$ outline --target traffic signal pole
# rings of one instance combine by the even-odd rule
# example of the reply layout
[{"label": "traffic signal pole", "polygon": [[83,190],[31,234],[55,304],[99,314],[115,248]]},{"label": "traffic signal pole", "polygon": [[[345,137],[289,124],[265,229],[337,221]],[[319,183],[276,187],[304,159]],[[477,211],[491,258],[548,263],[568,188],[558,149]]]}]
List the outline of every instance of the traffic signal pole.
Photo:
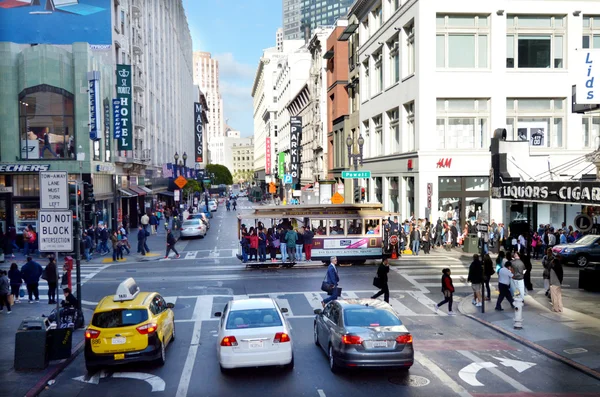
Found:
[{"label": "traffic signal pole", "polygon": [[[77,289],[76,293],[78,309],[81,309],[82,294],[81,291],[81,257],[80,242],[81,240],[80,235],[81,231],[80,214],[81,212],[79,206],[80,206],[79,201],[78,194],[76,194],[76,207],[77,215],[76,222],[80,225],[76,225],[75,229],[74,234],[76,273],[76,281]],[[78,181],[76,185],[77,187],[77,191],[79,191],[79,185],[80,181]]]}]

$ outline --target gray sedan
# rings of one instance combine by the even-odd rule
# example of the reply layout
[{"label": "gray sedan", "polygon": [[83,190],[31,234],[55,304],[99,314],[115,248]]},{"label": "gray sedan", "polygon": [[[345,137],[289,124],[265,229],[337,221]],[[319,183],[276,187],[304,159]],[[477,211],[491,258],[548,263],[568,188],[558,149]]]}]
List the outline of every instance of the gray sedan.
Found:
[{"label": "gray sedan", "polygon": [[190,219],[192,220],[187,220],[182,224],[181,231],[181,238],[192,237],[202,237],[202,238],[206,235],[207,231],[207,227],[206,226],[201,219]]},{"label": "gray sedan", "polygon": [[323,310],[315,309],[314,334],[314,342],[324,350],[328,356],[331,371],[335,373],[342,367],[401,367],[407,369],[412,366],[414,361],[413,338],[401,321],[397,314],[390,305],[382,301],[373,299],[333,300]]}]

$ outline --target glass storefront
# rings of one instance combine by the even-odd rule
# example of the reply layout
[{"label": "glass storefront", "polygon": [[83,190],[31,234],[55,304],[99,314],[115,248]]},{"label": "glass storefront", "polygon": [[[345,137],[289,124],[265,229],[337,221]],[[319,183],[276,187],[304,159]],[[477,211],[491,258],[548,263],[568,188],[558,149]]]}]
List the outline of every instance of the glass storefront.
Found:
[{"label": "glass storefront", "polygon": [[438,177],[438,207],[437,214],[434,214],[432,221],[436,221],[440,219],[447,222],[456,221],[462,230],[467,222],[472,224],[479,220],[489,222],[490,205],[489,180],[487,176],[464,177],[452,176]]},{"label": "glass storefront", "polygon": [[415,213],[415,186],[414,177],[404,177],[406,188],[406,206],[404,216],[407,219]]},{"label": "glass storefront", "polygon": [[16,229],[18,234],[22,234],[26,226],[30,226],[35,230],[37,227],[37,222],[39,210],[39,203],[17,203],[13,205],[14,209],[14,216]]},{"label": "glass storefront", "polygon": [[389,207],[389,211],[393,213],[399,213],[399,177],[388,177],[389,186],[390,200]]}]

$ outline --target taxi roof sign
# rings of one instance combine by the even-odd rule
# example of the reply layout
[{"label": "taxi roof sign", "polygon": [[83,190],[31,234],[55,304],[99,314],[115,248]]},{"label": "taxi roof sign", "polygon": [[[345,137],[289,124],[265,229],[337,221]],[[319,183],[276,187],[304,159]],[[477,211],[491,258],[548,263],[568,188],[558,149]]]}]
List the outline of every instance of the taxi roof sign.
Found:
[{"label": "taxi roof sign", "polygon": [[128,278],[119,285],[113,299],[116,302],[133,300],[139,294],[140,290],[136,282],[133,278]]}]

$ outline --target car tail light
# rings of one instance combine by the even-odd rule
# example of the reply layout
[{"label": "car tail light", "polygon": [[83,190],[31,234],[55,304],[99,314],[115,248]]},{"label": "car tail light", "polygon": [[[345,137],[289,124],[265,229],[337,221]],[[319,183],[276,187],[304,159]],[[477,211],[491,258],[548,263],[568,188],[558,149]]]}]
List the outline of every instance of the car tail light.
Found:
[{"label": "car tail light", "polygon": [[143,325],[136,328],[139,333],[143,335],[147,334],[151,334],[155,332],[157,328],[157,325],[154,323],[149,323],[144,325]]},{"label": "car tail light", "polygon": [[342,343],[344,344],[353,345],[357,345],[362,344],[363,341],[361,337],[360,336],[352,335],[343,335],[342,338]]},{"label": "car tail light", "polygon": [[196,228],[199,230],[202,230],[204,228],[200,226],[201,227]]},{"label": "car tail light", "polygon": [[290,342],[290,338],[288,334],[287,333],[278,332],[275,336],[273,342],[274,343],[279,343]]},{"label": "car tail light", "polygon": [[412,344],[413,342],[413,338],[411,334],[403,334],[405,335],[401,335],[396,338],[396,342],[400,344]]},{"label": "car tail light", "polygon": [[236,340],[235,336],[227,336],[223,338],[220,344],[221,346],[225,346],[230,347],[238,346],[237,340]]},{"label": "car tail light", "polygon": [[100,331],[99,331],[92,329],[87,329],[85,332],[85,338],[88,339],[96,339],[100,335]]}]

